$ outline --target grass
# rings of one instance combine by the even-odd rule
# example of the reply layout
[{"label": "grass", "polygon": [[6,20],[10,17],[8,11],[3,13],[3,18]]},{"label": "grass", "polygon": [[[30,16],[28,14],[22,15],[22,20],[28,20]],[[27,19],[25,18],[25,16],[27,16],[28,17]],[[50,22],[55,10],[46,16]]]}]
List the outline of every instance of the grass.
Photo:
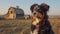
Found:
[{"label": "grass", "polygon": [[[0,34],[29,34],[30,32],[31,20],[31,19],[27,20],[0,20]],[[49,20],[53,30],[55,33],[56,34],[58,34],[56,33],[60,34],[60,18],[50,18]]]},{"label": "grass", "polygon": [[[21,31],[25,29],[24,33],[26,34],[30,33],[27,31],[29,31],[31,20],[0,20],[0,34],[20,34]],[[28,28],[28,29],[25,28],[29,27]]]}]

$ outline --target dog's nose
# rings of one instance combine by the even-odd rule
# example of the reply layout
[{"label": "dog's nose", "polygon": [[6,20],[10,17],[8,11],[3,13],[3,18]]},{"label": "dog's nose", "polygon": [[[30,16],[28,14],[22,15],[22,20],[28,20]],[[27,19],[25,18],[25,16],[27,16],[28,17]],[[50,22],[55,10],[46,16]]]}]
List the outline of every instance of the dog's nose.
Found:
[{"label": "dog's nose", "polygon": [[37,18],[40,18],[40,16],[37,16]]}]

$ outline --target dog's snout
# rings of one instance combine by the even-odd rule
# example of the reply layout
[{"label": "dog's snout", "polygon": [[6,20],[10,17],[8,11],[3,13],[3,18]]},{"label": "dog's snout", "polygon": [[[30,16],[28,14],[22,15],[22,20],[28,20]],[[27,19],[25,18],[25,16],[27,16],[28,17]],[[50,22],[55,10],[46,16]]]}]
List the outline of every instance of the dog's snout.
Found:
[{"label": "dog's snout", "polygon": [[40,18],[40,16],[37,16],[37,18]]}]

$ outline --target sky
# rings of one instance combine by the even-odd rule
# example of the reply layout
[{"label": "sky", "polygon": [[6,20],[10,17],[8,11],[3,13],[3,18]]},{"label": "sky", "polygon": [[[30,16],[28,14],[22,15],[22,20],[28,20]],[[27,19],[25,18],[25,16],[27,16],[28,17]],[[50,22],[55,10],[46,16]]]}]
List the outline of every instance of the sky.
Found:
[{"label": "sky", "polygon": [[60,0],[0,0],[0,15],[3,15],[7,13],[9,8],[9,7],[13,6],[12,7],[20,6],[19,7],[24,10],[25,14],[31,14],[30,7],[31,5],[35,4],[39,4],[40,6],[41,3],[45,3],[49,5],[50,7],[50,11],[49,9],[48,15],[60,15]]}]

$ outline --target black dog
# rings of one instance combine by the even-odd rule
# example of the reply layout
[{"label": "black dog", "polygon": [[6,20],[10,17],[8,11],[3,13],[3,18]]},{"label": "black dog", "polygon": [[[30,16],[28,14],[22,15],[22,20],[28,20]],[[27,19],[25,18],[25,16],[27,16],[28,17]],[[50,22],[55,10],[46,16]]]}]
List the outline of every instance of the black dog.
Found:
[{"label": "black dog", "polygon": [[[54,34],[54,31],[53,33],[49,20],[48,22],[48,17],[47,13],[50,7],[50,6],[44,3],[40,4],[42,5],[35,4],[31,6],[31,10],[33,13],[33,8],[38,5],[39,7],[40,8],[36,11],[41,13],[42,11],[44,13],[44,17],[42,21],[41,20],[40,24],[44,24],[43,25],[39,27],[39,29],[38,34]],[[33,31],[36,27],[33,25],[31,25],[31,30]]]}]

